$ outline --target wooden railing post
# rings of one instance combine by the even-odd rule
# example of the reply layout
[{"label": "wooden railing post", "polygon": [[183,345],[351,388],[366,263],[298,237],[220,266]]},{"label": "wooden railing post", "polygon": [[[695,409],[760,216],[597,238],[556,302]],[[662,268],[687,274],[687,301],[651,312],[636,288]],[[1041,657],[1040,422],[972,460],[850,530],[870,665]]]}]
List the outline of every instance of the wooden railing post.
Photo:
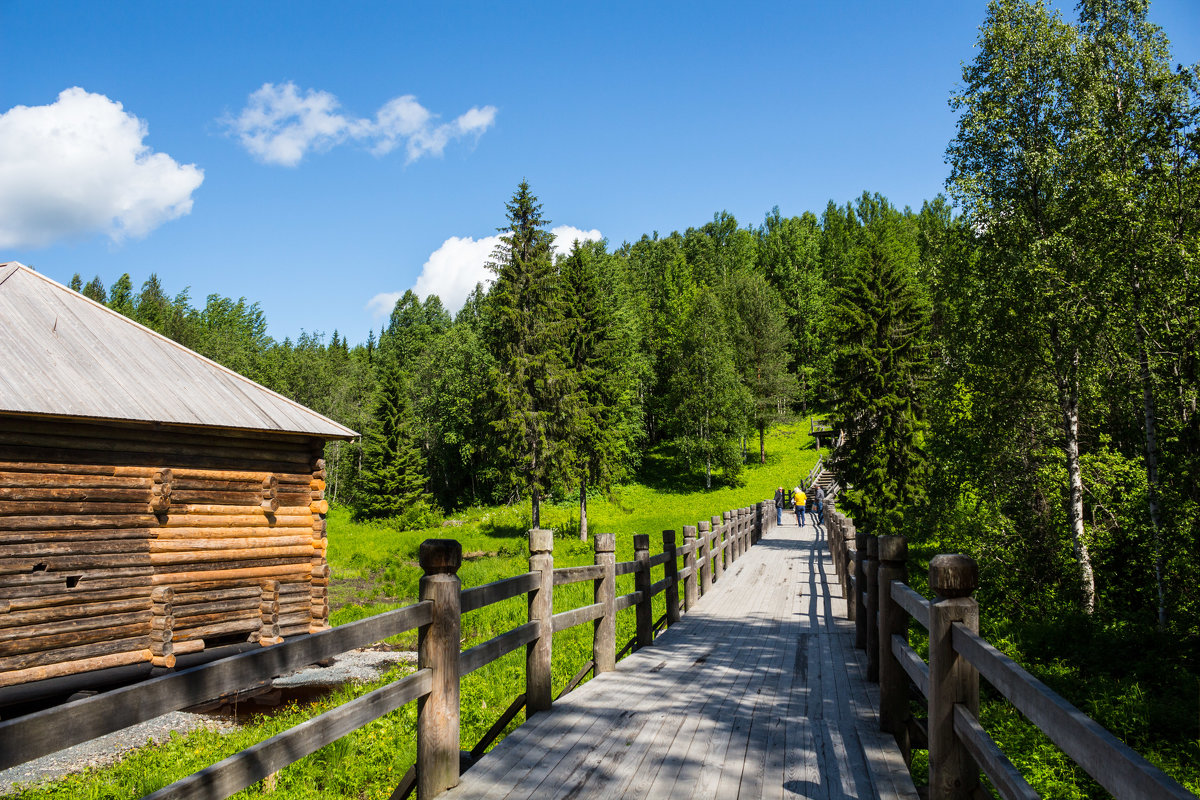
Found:
[{"label": "wooden railing post", "polygon": [[847,600],[848,618],[854,620],[854,611],[851,592],[853,564],[851,558],[853,538],[850,534],[850,526],[848,518],[838,511],[837,519],[839,547],[838,558],[841,568],[841,586],[843,598]]},{"label": "wooden railing post", "polygon": [[754,519],[755,510],[753,506],[743,508],[744,516],[743,531],[741,536],[740,555],[744,555],[752,545],[753,541]]},{"label": "wooden railing post", "polygon": [[529,621],[538,623],[538,638],[526,646],[526,716],[551,708],[551,671],[553,624],[553,530],[531,529],[528,534],[529,544],[529,572],[540,573],[540,585],[528,595]]},{"label": "wooden railing post", "polygon": [[746,508],[739,508],[733,511],[734,517],[734,529],[735,527],[733,550],[735,560],[741,557],[744,550],[746,519]]},{"label": "wooden railing post", "polygon": [[603,567],[603,576],[594,583],[594,602],[603,604],[603,615],[593,622],[593,651],[594,675],[615,670],[616,642],[615,575],[615,533],[599,533],[593,539],[595,564]]},{"label": "wooden railing post", "polygon": [[635,609],[636,627],[636,647],[641,648],[653,643],[653,619],[651,589],[652,583],[649,562],[649,536],[645,534],[635,534],[633,538],[637,568],[635,574],[635,591],[642,593]]},{"label": "wooden railing post", "polygon": [[843,574],[844,588],[843,595],[846,601],[847,620],[857,622],[857,612],[855,591],[856,547],[853,529],[849,519],[843,515],[841,518],[843,550],[844,576]]},{"label": "wooden railing post", "polygon": [[714,569],[714,580],[718,581],[722,578],[728,562],[728,549],[729,519],[730,515],[727,510],[719,516],[714,515],[713,520],[715,546]]},{"label": "wooden railing post", "polygon": [[907,761],[911,757],[908,739],[908,678],[892,650],[893,636],[900,636],[906,643],[908,639],[908,613],[892,599],[892,582],[907,583],[907,548],[905,536],[894,535],[879,537],[879,585],[880,589],[879,634],[880,728],[894,735]]},{"label": "wooden railing post", "polygon": [[711,521],[702,521],[698,523],[700,540],[701,558],[699,563],[701,574],[700,589],[702,595],[711,591],[713,582],[711,551],[712,551],[712,536]]},{"label": "wooden railing post", "polygon": [[869,535],[867,539],[866,584],[866,614],[867,620],[866,633],[867,679],[871,682],[879,682],[879,627],[878,612],[879,608],[878,555],[878,538],[874,535]]},{"label": "wooden railing post", "polygon": [[417,798],[427,800],[457,785],[459,781],[460,733],[459,667],[461,618],[460,603],[460,581],[457,574],[462,558],[461,543],[452,539],[427,539],[419,547],[419,563],[425,573],[419,583],[419,600],[432,602],[432,622],[418,632],[418,669],[432,670],[431,693],[419,699],[417,708]]},{"label": "wooden railing post", "polygon": [[828,546],[835,570],[835,574],[840,586],[843,576],[842,564],[840,557],[840,532],[839,521],[831,508],[827,507],[826,512],[826,523],[825,527]]},{"label": "wooden railing post", "polygon": [[684,542],[685,548],[690,546],[690,550],[685,557],[685,569],[689,573],[684,582],[684,602],[685,610],[689,612],[695,607],[698,601],[698,579],[697,572],[699,560],[697,556],[698,543],[696,526],[685,525],[683,529],[684,533]]},{"label": "wooden railing post", "polygon": [[729,558],[730,562],[736,561],[740,556],[740,551],[744,516],[742,507],[730,511],[730,533],[728,537],[729,543]]},{"label": "wooden railing post", "polygon": [[676,531],[666,529],[663,533],[663,550],[667,557],[665,564],[665,577],[668,581],[665,591],[666,609],[666,618],[668,626],[678,623],[681,618],[679,601],[678,568],[676,549]]},{"label": "wooden railing post", "polygon": [[855,625],[855,648],[866,650],[867,640],[866,584],[866,568],[868,535],[864,532],[860,532],[856,530],[855,535],[856,548],[855,553],[855,578],[854,589]]},{"label": "wooden railing post", "polygon": [[955,653],[952,644],[952,623],[959,622],[973,632],[978,632],[979,620],[978,603],[971,595],[978,587],[978,567],[969,556],[942,554],[930,560],[929,583],[937,598],[930,606],[929,649],[928,739],[930,800],[961,800],[972,797],[978,782],[978,767],[953,730],[954,705],[961,704],[976,718],[979,710],[979,675],[975,668]]}]

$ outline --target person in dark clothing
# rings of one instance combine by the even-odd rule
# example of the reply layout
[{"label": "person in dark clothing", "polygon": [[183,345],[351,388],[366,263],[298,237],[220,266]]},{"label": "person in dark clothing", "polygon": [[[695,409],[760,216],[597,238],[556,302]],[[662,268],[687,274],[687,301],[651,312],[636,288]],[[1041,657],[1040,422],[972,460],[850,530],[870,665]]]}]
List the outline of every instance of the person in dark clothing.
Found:
[{"label": "person in dark clothing", "polygon": [[826,496],[824,488],[817,484],[815,491],[816,512],[818,524],[823,526],[825,521],[824,508]]},{"label": "person in dark clothing", "polygon": [[786,499],[786,495],[782,486],[779,486],[774,496],[774,501],[777,513],[777,525],[782,525],[782,515]]}]

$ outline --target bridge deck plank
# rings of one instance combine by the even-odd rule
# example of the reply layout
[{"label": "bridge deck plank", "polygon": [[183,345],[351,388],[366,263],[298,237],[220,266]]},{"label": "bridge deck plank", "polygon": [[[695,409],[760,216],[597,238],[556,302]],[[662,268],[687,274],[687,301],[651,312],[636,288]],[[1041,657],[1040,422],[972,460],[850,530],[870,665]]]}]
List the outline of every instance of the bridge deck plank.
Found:
[{"label": "bridge deck plank", "polygon": [[669,798],[809,798],[813,800],[917,798],[895,742],[877,731],[877,690],[864,680],[864,654],[853,649],[853,625],[844,620],[845,609],[822,534],[810,525],[799,529],[791,519],[733,563],[696,608],[649,646],[620,661],[615,671],[596,677],[522,725],[472,768],[445,798]]}]

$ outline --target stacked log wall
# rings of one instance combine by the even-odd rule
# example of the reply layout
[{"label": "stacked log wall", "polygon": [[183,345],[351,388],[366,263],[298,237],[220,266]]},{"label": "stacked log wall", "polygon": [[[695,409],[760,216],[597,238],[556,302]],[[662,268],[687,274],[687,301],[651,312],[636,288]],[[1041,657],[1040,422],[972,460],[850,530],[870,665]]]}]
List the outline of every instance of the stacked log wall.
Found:
[{"label": "stacked log wall", "polygon": [[328,627],[324,481],[321,440],[303,436],[114,423],[65,421],[0,415],[0,687],[140,662],[170,667],[176,655],[236,641],[258,641],[265,645]]}]

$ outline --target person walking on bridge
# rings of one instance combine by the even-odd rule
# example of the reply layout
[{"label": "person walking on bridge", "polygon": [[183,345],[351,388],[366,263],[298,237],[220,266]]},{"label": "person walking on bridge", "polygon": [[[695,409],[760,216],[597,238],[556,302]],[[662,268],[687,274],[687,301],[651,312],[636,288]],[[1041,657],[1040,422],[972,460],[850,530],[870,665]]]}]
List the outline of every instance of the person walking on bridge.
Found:
[{"label": "person walking on bridge", "polygon": [[826,498],[825,490],[820,484],[816,484],[814,493],[815,497],[815,513],[816,519],[815,524],[822,526],[825,524],[824,506]]},{"label": "person walking on bridge", "polygon": [[793,490],[792,496],[797,520],[797,524],[802,528],[805,524],[805,507],[807,500],[807,496],[798,484]]},{"label": "person walking on bridge", "polygon": [[783,487],[779,486],[774,496],[775,507],[777,512],[777,524],[782,524],[782,515],[786,499],[786,495]]}]

